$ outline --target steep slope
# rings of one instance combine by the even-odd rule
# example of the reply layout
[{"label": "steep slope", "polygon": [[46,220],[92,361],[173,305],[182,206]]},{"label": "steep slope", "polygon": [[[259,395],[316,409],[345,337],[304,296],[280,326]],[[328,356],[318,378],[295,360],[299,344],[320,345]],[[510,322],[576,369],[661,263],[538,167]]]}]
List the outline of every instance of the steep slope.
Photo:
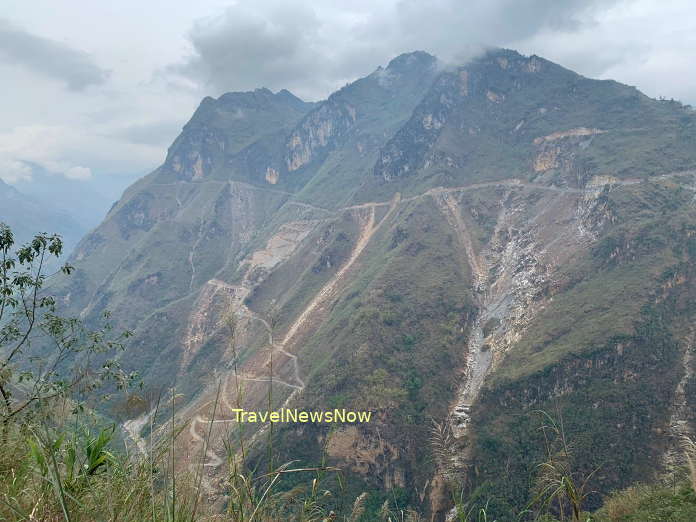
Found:
[{"label": "steep slope", "polygon": [[[128,358],[134,367],[147,375],[149,367],[155,369],[148,379],[152,386],[167,381],[180,362],[181,350],[208,353],[205,342],[191,342],[196,335],[207,312],[198,309],[214,305],[219,293],[210,298],[209,282],[221,278],[231,281],[244,275],[240,263],[250,256],[256,271],[275,266],[257,262],[251,255],[273,239],[283,227],[305,230],[284,245],[291,250],[316,224],[308,213],[317,212],[326,219],[326,211],[304,202],[299,192],[308,179],[320,180],[327,175],[321,158],[356,154],[359,140],[362,153],[375,155],[391,130],[402,124],[427,88],[435,72],[435,58],[421,52],[395,59],[388,67],[348,86],[320,104],[304,103],[286,90],[273,94],[265,88],[246,93],[229,93],[216,100],[206,98],[170,148],[164,165],[129,188],[122,199],[111,209],[103,224],[79,244],[74,257],[77,273],[61,291],[64,302],[87,318],[95,318],[108,308],[124,325],[137,331]],[[217,352],[208,363],[195,362],[194,371],[185,375],[183,386],[195,386],[198,376],[207,379],[207,367],[217,365]],[[306,165],[297,162],[293,145],[307,140]],[[351,197],[330,190],[331,197]],[[372,160],[363,160],[366,173]],[[193,355],[184,356],[187,366]],[[353,171],[360,174],[360,166],[356,164]]]},{"label": "steep slope", "polygon": [[690,168],[692,157],[693,123],[690,113],[675,102],[657,103],[634,88],[611,81],[599,81],[586,78],[536,56],[526,58],[513,51],[500,50],[440,75],[406,125],[395,134],[381,152],[374,169],[375,183],[365,189],[370,196],[380,187],[385,191],[421,190],[423,186],[449,186],[486,180],[516,177],[560,186],[583,187],[596,173],[622,178],[642,178],[663,172]]},{"label": "steep slope", "polygon": [[415,52],[396,57],[384,68],[379,68],[368,76],[350,84],[330,96],[326,103],[305,118],[291,136],[286,145],[285,167],[293,177],[312,177],[298,195],[299,200],[327,206],[347,205],[372,169],[380,149],[385,143],[410,117],[413,109],[430,87],[439,70],[436,59],[424,52]]},{"label": "steep slope", "polygon": [[[503,325],[488,339],[494,351],[501,348],[506,351],[467,418],[473,440],[462,452],[478,499],[496,498],[494,513],[502,518],[531,499],[530,486],[538,470],[534,466],[543,459],[543,441],[539,426],[542,418],[532,412],[542,410],[560,418],[572,442],[573,464],[583,476],[597,469],[589,488],[603,492],[638,481],[657,479],[661,472],[675,472],[680,436],[693,433],[693,369],[690,355],[693,349],[693,280],[688,267],[693,265],[694,194],[692,177],[688,174],[671,176],[634,185],[614,186],[603,194],[602,213],[588,216],[600,225],[587,248],[577,252],[577,258],[553,271],[552,284],[546,287],[536,306],[525,308],[522,324]],[[600,494],[588,498],[588,508],[601,504]],[[508,348],[502,341],[514,334],[516,342]]]},{"label": "steep slope", "polygon": [[[79,272],[63,291],[64,302],[90,319],[106,308],[136,332],[123,361],[144,373],[149,387],[175,384],[186,398],[179,415],[191,421],[180,439],[181,455],[199,455],[208,429],[214,435],[203,459],[208,472],[204,484],[211,499],[224,503],[224,452],[235,424],[230,409],[239,405],[249,410],[283,406],[314,409],[342,408],[373,411],[371,423],[334,426],[316,423],[276,425],[273,433],[277,459],[317,463],[323,454],[348,471],[346,497],[369,491],[367,519],[386,501],[413,506],[441,520],[451,506],[447,482],[486,503],[501,521],[528,503],[543,447],[534,410],[543,409],[562,415],[577,446],[577,465],[587,468],[603,464],[591,487],[606,492],[674,465],[674,438],[691,430],[694,389],[691,351],[693,230],[696,153],[696,116],[687,106],[649,99],[633,88],[613,82],[587,79],[541,58],[496,49],[461,67],[443,67],[424,52],[406,54],[312,106],[287,93],[262,90],[206,99],[171,148],[163,166],[131,187],[99,228],[79,245],[74,260]],[[432,419],[451,427],[453,443],[442,451],[432,451]],[[240,427],[252,444],[267,440],[268,425],[246,424]],[[136,442],[148,411],[124,426]],[[213,403],[220,389],[220,404],[213,417]],[[194,459],[181,459],[182,470]]]},{"label": "steep slope", "polygon": [[[206,98],[170,149],[164,165],[130,187],[110,211],[102,225],[84,239],[76,249],[73,260],[79,270],[61,291],[65,302],[88,319],[96,318],[107,308],[117,316],[122,325],[135,330],[132,366],[145,374],[154,365],[151,383],[167,382],[179,357],[161,350],[164,346],[178,353],[183,342],[185,326],[178,330],[169,325],[183,322],[203,285],[235,258],[289,194],[279,190],[263,190],[253,183],[269,184],[262,179],[220,179],[218,172],[252,147],[274,140],[277,134],[293,126],[312,105],[304,103],[285,91],[275,94],[263,89],[252,92],[227,94],[216,100]],[[170,317],[171,324],[162,323],[162,317]],[[140,350],[142,345],[152,345],[152,349]]]}]

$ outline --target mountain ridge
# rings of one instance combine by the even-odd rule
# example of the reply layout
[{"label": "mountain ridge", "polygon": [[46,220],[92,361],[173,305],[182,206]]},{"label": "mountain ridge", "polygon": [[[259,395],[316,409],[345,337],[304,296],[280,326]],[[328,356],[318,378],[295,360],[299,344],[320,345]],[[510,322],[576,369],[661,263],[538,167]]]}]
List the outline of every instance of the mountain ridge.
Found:
[{"label": "mountain ridge", "polygon": [[[606,491],[628,485],[646,471],[636,455],[643,450],[655,470],[674,442],[669,413],[679,378],[656,379],[655,372],[687,376],[683,401],[694,401],[692,372],[682,355],[688,348],[686,324],[693,311],[683,302],[692,292],[689,266],[692,250],[696,116],[679,103],[651,100],[633,88],[609,81],[589,80],[544,59],[495,49],[462,66],[442,68],[427,52],[407,53],[315,104],[302,104],[287,95],[262,89],[205,99],[170,149],[162,166],[130,187],[102,224],[79,244],[74,255],[75,277],[56,289],[64,304],[90,320],[109,308],[135,335],[123,360],[142,371],[151,389],[171,385],[173,375],[186,402],[180,414],[193,420],[181,443],[184,454],[200,449],[202,428],[212,426],[213,442],[206,457],[211,473],[204,483],[209,494],[224,503],[220,469],[227,413],[213,423],[209,404],[221,382],[223,405],[234,404],[233,367],[238,362],[247,410],[266,407],[272,380],[272,406],[345,407],[375,411],[375,423],[339,427],[331,434],[318,425],[279,426],[274,444],[287,458],[316,463],[322,451],[350,472],[348,495],[367,489],[384,501],[388,491],[403,490],[407,503],[442,519],[449,508],[445,478],[456,476],[475,500],[495,494],[494,514],[502,519],[528,502],[536,436],[531,421],[520,421],[518,413],[558,406],[580,439],[581,465],[591,466],[590,449],[609,440],[596,454],[623,472],[598,474],[595,485]],[[455,442],[448,459],[438,458],[430,448],[430,417],[451,426]],[[634,429],[628,454],[611,454],[622,432],[606,421],[613,416]],[[515,465],[516,477],[505,483],[501,463]],[[625,408],[611,397],[631,398],[640,406]],[[254,442],[262,432],[246,425],[243,432]],[[224,321],[235,316],[234,336]],[[682,407],[679,421],[694,422]],[[127,430],[136,441],[140,429]]]},{"label": "mountain ridge", "polygon": [[60,234],[63,239],[65,256],[69,255],[82,236],[87,232],[88,228],[81,224],[67,211],[27,195],[0,179],[0,220],[11,227],[14,233],[16,242],[20,245],[31,240],[37,232],[48,232],[50,226],[50,232]]}]

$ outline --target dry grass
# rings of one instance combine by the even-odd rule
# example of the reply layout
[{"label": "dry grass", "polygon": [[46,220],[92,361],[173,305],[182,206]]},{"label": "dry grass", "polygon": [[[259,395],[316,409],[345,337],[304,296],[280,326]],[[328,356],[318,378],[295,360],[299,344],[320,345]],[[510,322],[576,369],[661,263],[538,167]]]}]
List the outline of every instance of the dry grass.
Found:
[{"label": "dry grass", "polygon": [[618,521],[634,513],[637,507],[643,499],[647,497],[652,491],[650,487],[642,484],[637,484],[608,497],[604,503],[603,510],[610,521]]},{"label": "dry grass", "polygon": [[681,442],[688,468],[691,487],[696,493],[696,442],[690,436],[683,436]]}]

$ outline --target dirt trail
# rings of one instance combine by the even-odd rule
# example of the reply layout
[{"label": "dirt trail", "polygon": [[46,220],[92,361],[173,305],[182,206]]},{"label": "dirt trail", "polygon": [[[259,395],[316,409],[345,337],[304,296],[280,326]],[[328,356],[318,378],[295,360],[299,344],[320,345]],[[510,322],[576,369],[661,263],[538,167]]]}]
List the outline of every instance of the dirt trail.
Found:
[{"label": "dirt trail", "polygon": [[[596,193],[597,187],[584,189],[576,188],[564,188],[525,182],[517,179],[509,179],[495,182],[486,182],[456,187],[436,187],[416,196],[400,199],[400,203],[412,202],[435,194],[461,192],[490,187],[524,187],[563,193]],[[377,207],[390,205],[390,201],[371,202],[339,208],[334,211],[289,199],[285,203],[330,213],[333,217],[345,211],[363,208]],[[155,186],[176,186],[186,184],[215,184],[222,185],[229,182],[211,180],[199,182],[181,181],[174,183],[151,183]],[[267,191],[284,195],[293,196],[294,194],[235,181],[238,185],[262,191]],[[692,173],[696,171],[679,171],[658,176],[654,179],[665,179]],[[618,186],[622,186],[640,184],[641,180],[630,179],[632,180],[617,180],[611,184]],[[189,256],[189,261],[192,271],[191,281],[194,282],[195,268],[193,250]],[[91,309],[93,305],[92,299],[80,314],[85,316]],[[112,280],[121,268],[121,264],[107,279]],[[683,185],[687,189],[696,190],[692,185]],[[189,291],[193,291],[191,282],[189,286]],[[184,295],[181,299],[188,297]]]},{"label": "dirt trail", "polygon": [[301,202],[294,200],[289,200],[284,204],[289,205],[296,206],[310,210],[314,210],[322,212],[331,214],[335,214],[336,212],[332,210],[321,207],[318,207],[307,203]]},{"label": "dirt trail", "polygon": [[[299,390],[304,389],[305,384],[300,375],[299,365],[297,356],[286,351],[282,342],[280,345],[275,342],[272,329],[268,321],[246,308],[240,314],[241,316],[261,322],[268,334],[268,345],[275,351],[286,356],[292,361],[294,377],[298,384],[293,384],[282,381],[273,377],[273,381]],[[243,377],[244,380],[263,382],[271,382],[270,378],[261,378]]]},{"label": "dirt trail", "polygon": [[[283,338],[280,342],[275,342],[271,326],[268,321],[244,307],[237,310],[239,315],[262,323],[268,334],[268,345],[272,348],[264,367],[269,364],[272,357],[277,354],[282,354],[292,361],[294,378],[298,384],[286,382],[273,377],[257,376],[239,372],[236,376],[227,375],[220,399],[227,408],[233,409],[227,387],[229,379],[236,378],[242,381],[263,382],[271,382],[293,388],[292,392],[285,402],[286,405],[296,394],[304,389],[305,384],[300,375],[299,365],[297,356],[287,350],[303,327],[307,324],[311,316],[321,305],[334,296],[337,288],[345,275],[362,253],[375,233],[399,205],[400,196],[398,193],[389,204],[389,212],[375,225],[375,207],[382,204],[373,204],[361,205],[350,210],[360,212],[367,210],[367,216],[360,215],[361,227],[360,235],[351,253],[350,257],[309,303],[298,317],[292,324]],[[197,415],[193,418],[189,430],[192,440],[198,443],[203,443],[203,439],[196,429],[199,424],[205,425],[212,422],[225,423],[236,422],[232,419],[210,419]],[[216,467],[222,463],[222,459],[211,449],[209,449],[205,466]],[[236,291],[239,287],[233,286],[218,280],[210,280],[211,285]]]},{"label": "dirt trail", "polygon": [[[230,421],[225,421],[204,419],[198,415],[196,415],[190,424],[189,431],[192,440],[205,446],[206,443],[204,438],[198,434],[196,427],[198,423],[203,423],[208,424],[218,422],[228,422]],[[208,460],[202,463],[204,467],[219,467],[224,461],[218,456],[216,452],[212,450],[212,446],[209,442],[206,451],[205,456]],[[204,487],[206,490],[210,491],[210,486],[206,483]],[[192,467],[195,469],[196,464],[192,463]]]},{"label": "dirt trail", "polygon": [[307,306],[290,327],[280,344],[281,349],[286,347],[306,322],[314,310],[328,298],[334,294],[334,292],[346,273],[359,257],[375,233],[388,218],[398,206],[400,201],[400,195],[398,192],[389,204],[390,206],[387,213],[375,226],[375,207],[382,204],[366,204],[366,206],[352,207],[354,209],[369,209],[369,214],[361,227],[361,233],[352,252],[350,257],[337,273],[331,278]]},{"label": "dirt trail", "polygon": [[433,197],[455,231],[460,242],[464,248],[468,263],[470,266],[474,281],[474,286],[477,291],[481,290],[485,285],[488,278],[488,270],[485,261],[476,252],[473,246],[472,238],[467,226],[462,217],[459,203],[451,194],[451,192],[441,192],[443,193],[433,194]]},{"label": "dirt trail", "polygon": [[349,259],[344,265],[324,287],[320,291],[312,300],[290,327],[286,335],[281,342],[281,346],[285,346],[296,334],[300,328],[304,325],[310,315],[316,308],[332,291],[345,272],[347,271],[360,254],[372,235],[374,230],[374,207],[370,208],[369,216],[366,222],[362,227],[361,234]]},{"label": "dirt trail", "polygon": [[201,210],[200,221],[198,229],[197,237],[189,253],[188,259],[191,271],[191,275],[189,287],[189,292],[193,290],[194,283],[196,274],[196,267],[194,261],[195,254],[196,250],[202,239],[205,222],[204,218],[206,207]]},{"label": "dirt trail", "polygon": [[692,413],[686,394],[686,388],[694,373],[693,361],[696,336],[696,327],[692,326],[685,340],[685,347],[682,359],[682,364],[684,372],[676,388],[671,409],[670,420],[668,429],[671,440],[671,446],[664,454],[664,469],[674,473],[685,466],[684,452],[680,446],[683,438],[693,436],[693,428],[689,423]]}]

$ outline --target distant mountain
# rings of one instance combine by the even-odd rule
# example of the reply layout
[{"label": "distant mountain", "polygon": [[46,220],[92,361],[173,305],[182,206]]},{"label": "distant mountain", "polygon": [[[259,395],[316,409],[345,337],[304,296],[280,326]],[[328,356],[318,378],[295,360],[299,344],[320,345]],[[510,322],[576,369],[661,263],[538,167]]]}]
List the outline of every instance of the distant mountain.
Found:
[{"label": "distant mountain", "polygon": [[13,187],[0,180],[0,221],[10,225],[15,235],[15,239],[18,245],[30,240],[37,232],[59,233],[64,239],[64,251],[67,256],[82,237],[89,229],[77,220],[73,216],[57,207],[38,200],[22,193]]},{"label": "distant mountain", "polygon": [[[80,242],[72,258],[77,273],[55,288],[66,308],[91,320],[107,309],[135,334],[122,360],[126,366],[140,371],[151,388],[175,385],[186,400],[179,413],[191,423],[180,437],[181,470],[192,464],[183,456],[200,454],[205,434],[212,429],[204,482],[208,496],[224,504],[224,443],[236,398],[234,367],[245,386],[242,402],[249,411],[267,409],[271,379],[273,408],[372,410],[368,424],[280,424],[274,431],[278,462],[320,463],[322,455],[346,471],[348,499],[369,491],[368,519],[394,498],[442,521],[455,493],[489,505],[488,517],[508,521],[530,501],[544,450],[538,410],[561,417],[573,448],[572,466],[585,474],[599,467],[587,489],[603,492],[653,478],[679,461],[679,437],[695,428],[696,382],[692,352],[696,314],[696,114],[679,103],[653,100],[627,85],[585,78],[545,59],[497,49],[459,66],[446,66],[424,52],[407,53],[315,104],[304,103],[288,92],[252,91],[205,99],[170,148],[163,165],[131,186],[98,227]],[[452,442],[433,450],[433,419],[452,430]],[[221,407],[211,425],[211,405],[221,382]],[[245,424],[244,433],[259,446],[259,425]],[[133,440],[146,421],[126,424]],[[587,507],[597,507],[603,497],[594,494]]]},{"label": "distant mountain", "polygon": [[71,215],[75,221],[79,221],[85,231],[89,230],[97,226],[103,219],[111,206],[121,195],[126,186],[136,180],[138,176],[103,176],[85,180],[68,179],[61,175],[48,172],[36,164],[31,164],[32,175],[30,180],[19,180],[14,185],[20,192],[52,208],[56,208]]}]

